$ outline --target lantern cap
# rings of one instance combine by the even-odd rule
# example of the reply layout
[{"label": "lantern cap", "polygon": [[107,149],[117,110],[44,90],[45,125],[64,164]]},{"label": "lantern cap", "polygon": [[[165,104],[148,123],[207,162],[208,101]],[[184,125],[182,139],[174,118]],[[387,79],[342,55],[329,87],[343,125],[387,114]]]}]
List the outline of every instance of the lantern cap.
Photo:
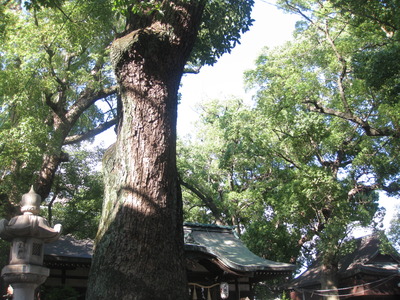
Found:
[{"label": "lantern cap", "polygon": [[36,193],[32,185],[30,191],[22,196],[21,205],[21,212],[24,214],[32,214],[36,215],[40,213],[41,196]]}]

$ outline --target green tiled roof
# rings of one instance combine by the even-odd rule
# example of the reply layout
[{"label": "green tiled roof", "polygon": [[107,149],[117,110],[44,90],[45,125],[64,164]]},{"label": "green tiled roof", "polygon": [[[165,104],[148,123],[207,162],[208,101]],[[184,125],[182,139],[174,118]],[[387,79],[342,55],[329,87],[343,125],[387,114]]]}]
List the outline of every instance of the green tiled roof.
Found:
[{"label": "green tiled roof", "polygon": [[[190,223],[184,223],[185,243],[185,251],[200,253],[215,259],[227,268],[235,272],[258,272],[281,273],[290,273],[294,270],[295,266],[290,264],[276,262],[264,259],[251,252],[240,240],[234,232],[233,227]],[[69,261],[85,259],[91,260],[93,243],[91,240],[76,240],[71,236],[65,236],[53,243],[45,245],[45,255],[50,257],[57,258],[57,260],[66,259]]]},{"label": "green tiled roof", "polygon": [[267,260],[260,257],[251,252],[241,241],[236,235],[232,228],[233,227],[211,225],[197,224],[184,224],[185,240],[185,247],[186,251],[199,251],[215,257],[227,267],[236,271],[245,272],[267,271],[280,272],[292,272],[295,267],[294,265]]}]

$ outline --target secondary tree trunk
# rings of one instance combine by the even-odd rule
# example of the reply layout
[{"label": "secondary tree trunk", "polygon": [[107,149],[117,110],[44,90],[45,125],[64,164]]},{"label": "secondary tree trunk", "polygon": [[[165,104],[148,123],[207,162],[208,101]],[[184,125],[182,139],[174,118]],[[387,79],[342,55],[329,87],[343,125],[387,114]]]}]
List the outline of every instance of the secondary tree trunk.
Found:
[{"label": "secondary tree trunk", "polygon": [[182,207],[177,177],[176,160],[176,139],[177,93],[184,66],[194,43],[203,9],[202,1],[177,1],[165,1],[172,3],[169,10],[164,13],[164,22],[154,20],[146,27],[137,29],[114,41],[112,46],[111,55],[120,86],[122,106],[116,144],[107,151],[103,160],[103,166],[105,174],[105,196],[102,216],[96,243],[95,253],[92,263],[87,299],[149,299],[187,299],[187,293],[182,222]]},{"label": "secondary tree trunk", "polygon": [[338,268],[336,263],[336,265],[334,264],[330,265],[328,264],[324,264],[326,265],[322,265],[321,284],[321,289],[325,292],[323,292],[326,296],[325,295],[324,299],[329,300],[339,300],[338,292],[337,287],[338,289],[338,282],[337,278]]},{"label": "secondary tree trunk", "polygon": [[43,201],[49,196],[51,189],[53,185],[55,175],[61,162],[68,161],[68,155],[62,152],[61,147],[62,149],[62,143],[58,147],[60,150],[55,154],[43,154],[43,162],[39,174],[36,184],[36,191],[41,197]]}]

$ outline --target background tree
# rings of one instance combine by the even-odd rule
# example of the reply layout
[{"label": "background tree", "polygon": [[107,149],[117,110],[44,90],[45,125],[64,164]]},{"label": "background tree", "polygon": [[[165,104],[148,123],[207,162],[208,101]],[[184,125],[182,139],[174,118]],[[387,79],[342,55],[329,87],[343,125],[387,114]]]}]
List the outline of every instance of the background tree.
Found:
[{"label": "background tree", "polygon": [[266,201],[267,197],[275,188],[281,164],[273,156],[268,147],[268,141],[258,136],[265,128],[259,128],[254,121],[257,112],[252,110],[239,99],[224,101],[211,101],[200,108],[202,112],[198,123],[196,137],[180,142],[178,161],[178,167],[180,171],[180,180],[183,187],[184,215],[185,221],[196,222],[214,223],[233,226],[249,248],[262,257],[278,261],[295,262],[299,249],[297,242],[301,236],[299,231],[295,228],[278,220],[270,204]]},{"label": "background tree", "polygon": [[[396,148],[399,135],[398,118],[392,114],[398,112],[398,96],[397,83],[399,75],[399,66],[395,61],[399,45],[398,34],[398,20],[395,9],[397,1],[368,1],[368,5],[361,5],[356,1],[338,1],[322,1],[318,3],[311,1],[280,1],[284,9],[302,15],[305,21],[297,26],[299,32],[313,29],[321,35],[316,42],[326,41],[336,57],[337,70],[340,74],[337,79],[336,85],[341,92],[340,96],[341,106],[335,109],[313,99],[308,100],[309,110],[342,118],[358,126],[370,137],[386,137]],[[364,91],[368,95],[364,98],[360,97],[354,104],[347,101],[346,89],[348,89],[349,82],[362,82]],[[350,47],[345,50],[338,39],[343,36],[352,37],[347,39]],[[333,26],[337,26],[336,30],[346,31],[338,36],[331,30]],[[392,186],[393,190],[383,184],[382,188],[389,192],[396,192],[396,187]],[[364,105],[363,110],[355,110]],[[317,15],[315,9],[319,5]]]},{"label": "background tree", "polygon": [[79,239],[94,239],[97,232],[101,211],[104,190],[103,179],[100,168],[99,163],[104,152],[102,148],[90,147],[93,149],[88,149],[85,147],[76,147],[69,146],[67,148],[70,159],[69,163],[62,163],[59,168],[56,174],[53,185],[53,193],[45,202],[47,205],[47,220],[52,224],[63,224],[63,234],[70,234]]},{"label": "background tree", "polygon": [[[275,137],[271,145],[276,148],[276,152],[287,164],[293,177],[283,188],[293,197],[285,198],[275,197],[276,212],[286,212],[282,217],[287,217],[287,208],[293,209],[290,213],[298,218],[295,224],[303,224],[305,242],[316,235],[325,276],[321,280],[322,288],[336,290],[336,271],[342,243],[347,234],[348,225],[358,221],[365,225],[370,221],[377,207],[375,190],[384,190],[392,194],[398,194],[398,134],[399,130],[397,93],[389,94],[384,86],[372,88],[371,83],[365,75],[367,69],[366,58],[377,59],[380,45],[397,44],[387,34],[374,28],[373,20],[363,18],[363,26],[369,26],[371,34],[360,34],[360,28],[353,25],[347,13],[336,9],[330,1],[281,1],[284,8],[303,16],[305,21],[297,25],[296,41],[274,51],[267,51],[258,59],[256,70],[248,73],[248,78],[258,90],[257,98],[258,108],[262,113],[266,127],[270,126]],[[397,76],[390,76],[392,81]]]},{"label": "background tree", "polygon": [[[252,169],[247,155],[251,150],[250,137],[245,135],[246,106],[239,100],[234,100],[223,103],[211,101],[201,107],[203,112],[197,125],[197,135],[195,140],[189,139],[180,145],[179,168],[183,171],[180,179],[182,184],[194,197],[185,197],[186,204],[194,208],[198,205],[208,207],[204,214],[210,213],[211,220],[222,225],[236,225],[239,235],[241,231],[244,207],[240,207],[239,200],[232,194],[243,194],[248,189],[252,181],[248,179],[247,170]],[[197,221],[198,213],[190,216],[190,209],[186,211],[187,220]],[[248,204],[243,203],[246,207]]]},{"label": "background tree", "polygon": [[[55,10],[47,9],[27,11],[14,1],[10,1],[2,7],[1,35],[0,100],[0,166],[1,171],[0,186],[1,197],[8,217],[13,214],[13,205],[19,202],[21,194],[25,193],[29,186],[35,183],[36,191],[45,199],[49,195],[55,175],[60,164],[68,161],[68,155],[63,149],[68,145],[87,139],[115,124],[115,102],[116,89],[111,71],[107,69],[108,59],[107,47],[111,41],[114,31],[110,4],[106,1],[98,1],[95,7],[89,2],[81,3],[69,1]],[[103,102],[101,107],[92,104]]]},{"label": "background tree", "polygon": [[[96,1],[96,6],[90,7],[91,2],[67,1],[63,7],[58,0],[56,9],[27,10],[21,5],[21,1],[4,1],[0,7],[0,172],[0,196],[2,217],[10,218],[17,212],[15,208],[19,203],[22,195],[28,191],[29,186],[33,184],[43,200],[50,194],[48,201],[63,196],[63,212],[77,206],[77,217],[87,203],[78,201],[90,199],[95,202],[102,198],[92,184],[91,195],[83,195],[82,191],[84,184],[71,181],[63,181],[64,186],[54,185],[54,177],[60,183],[59,177],[69,177],[74,172],[72,165],[66,166],[71,153],[65,146],[75,144],[85,139],[90,139],[96,134],[115,124],[115,93],[114,80],[109,69],[107,45],[111,42],[114,31],[110,4],[106,1]],[[65,193],[66,188],[71,189],[72,185],[82,192],[72,191]],[[60,172],[59,167],[63,163],[65,168]],[[103,106],[92,105],[103,101]],[[76,154],[71,154],[72,160],[76,160]],[[66,224],[68,230],[74,230]],[[61,217],[57,210],[56,216]],[[88,175],[85,180],[94,175]]]},{"label": "background tree", "polygon": [[390,229],[389,227],[388,237],[390,241],[396,249],[398,252],[400,248],[400,212],[399,207],[396,208],[396,212],[393,217],[393,218],[390,223]]},{"label": "background tree", "polygon": [[[266,50],[257,62],[257,68],[247,74],[250,87],[257,89],[256,110],[240,111],[233,103],[213,104],[206,107],[202,121],[206,126],[199,143],[188,143],[182,148],[181,179],[185,187],[188,207],[186,217],[190,220],[213,220],[232,224],[232,213],[245,231],[250,243],[255,236],[262,237],[262,232],[254,228],[270,228],[283,223],[284,233],[294,232],[296,250],[308,246],[316,247],[326,276],[322,280],[323,288],[335,290],[337,263],[346,248],[341,246],[354,225],[376,225],[373,215],[377,210],[378,189],[393,195],[398,194],[398,105],[396,87],[398,72],[397,63],[391,60],[395,58],[397,43],[395,25],[385,29],[371,15],[384,17],[387,25],[392,18],[386,7],[370,6],[356,17],[349,15],[350,8],[334,7],[334,1],[281,1],[283,8],[304,16],[304,21],[297,24],[296,41],[276,50]],[[227,194],[234,194],[230,182],[239,183],[240,187],[247,186],[249,174],[270,174],[258,182],[259,193],[234,195],[229,202]],[[254,222],[245,219],[243,210],[236,215],[230,207],[240,207],[238,200],[249,203],[259,203],[257,207],[262,214],[253,213]],[[264,243],[259,241],[253,246],[259,254],[267,250]],[[275,243],[280,240],[276,235]]]}]

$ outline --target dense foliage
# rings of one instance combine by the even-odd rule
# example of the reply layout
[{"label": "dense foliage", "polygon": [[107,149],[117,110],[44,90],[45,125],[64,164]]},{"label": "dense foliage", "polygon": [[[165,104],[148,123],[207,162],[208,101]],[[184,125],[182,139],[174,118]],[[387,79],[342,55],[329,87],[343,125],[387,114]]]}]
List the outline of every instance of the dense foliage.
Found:
[{"label": "dense foliage", "polygon": [[199,131],[195,140],[180,141],[178,166],[181,171],[181,183],[184,188],[185,220],[193,222],[214,223],[235,226],[236,230],[254,251],[263,256],[280,261],[293,261],[297,255],[298,251],[296,240],[300,239],[298,228],[282,223],[265,199],[273,190],[278,182],[277,179],[280,163],[273,158],[273,154],[266,146],[268,141],[259,136],[260,130],[254,122],[256,112],[251,110],[238,99],[221,103],[214,101],[208,103],[202,107],[203,113],[197,127]]},{"label": "dense foliage", "polygon": [[183,141],[181,179],[186,189],[186,217],[191,220],[208,220],[237,226],[252,249],[262,256],[275,257],[275,246],[282,250],[277,258],[301,262],[316,251],[327,269],[331,271],[334,278],[340,256],[349,250],[342,246],[355,225],[377,227],[381,213],[378,209],[378,190],[384,191],[391,196],[399,195],[399,94],[397,88],[400,69],[397,60],[399,46],[396,11],[387,8],[396,5],[395,1],[378,2],[368,1],[368,6],[356,1],[278,1],[282,8],[303,18],[296,26],[295,40],[275,49],[266,49],[256,62],[256,68],[246,74],[249,87],[257,91],[255,108],[245,107],[239,100],[228,103],[212,103],[203,108],[205,112],[201,120],[204,128],[199,137],[201,142]]},{"label": "dense foliage", "polygon": [[[80,5],[75,1],[68,1],[62,7],[57,4],[57,9],[26,10],[16,2],[10,1],[2,7],[2,30],[0,52],[0,163],[0,191],[3,207],[8,207],[3,213],[9,218],[14,212],[12,206],[18,203],[22,194],[28,191],[28,186],[33,185],[44,200],[48,196],[60,196],[52,185],[60,164],[70,161],[65,145],[78,143],[83,140],[90,139],[96,134],[115,124],[115,95],[114,80],[107,64],[108,58],[107,46],[113,37],[112,19],[110,15],[111,8],[106,1],[98,1],[95,8],[85,2]],[[101,101],[103,105],[92,105]]]},{"label": "dense foliage", "polygon": [[90,149],[83,147],[76,148],[69,146],[68,150],[71,160],[67,163],[62,163],[55,177],[53,188],[54,192],[45,203],[47,204],[47,211],[42,213],[47,219],[53,225],[59,223],[63,225],[63,234],[71,234],[80,239],[94,239],[97,232],[101,212],[104,189],[102,176],[99,163],[104,151],[96,148]]},{"label": "dense foliage", "polygon": [[[399,175],[398,154],[399,146],[399,110],[398,93],[395,89],[399,70],[398,65],[391,62],[399,44],[395,11],[387,9],[396,2],[380,3],[369,1],[369,5],[361,5],[356,1],[347,1],[345,6],[341,1],[281,1],[282,7],[303,17],[304,21],[297,24],[296,40],[279,49],[266,51],[257,61],[257,68],[248,74],[248,81],[258,89],[257,98],[258,107],[272,127],[281,157],[293,168],[300,172],[298,179],[291,180],[292,192],[302,205],[295,208],[296,212],[308,216],[315,214],[313,233],[318,233],[321,251],[328,258],[326,262],[332,264],[338,257],[332,249],[338,248],[349,224],[356,222],[366,224],[376,210],[377,196],[374,191],[383,189],[390,195],[399,195]],[[311,208],[314,212],[305,210]]]}]

